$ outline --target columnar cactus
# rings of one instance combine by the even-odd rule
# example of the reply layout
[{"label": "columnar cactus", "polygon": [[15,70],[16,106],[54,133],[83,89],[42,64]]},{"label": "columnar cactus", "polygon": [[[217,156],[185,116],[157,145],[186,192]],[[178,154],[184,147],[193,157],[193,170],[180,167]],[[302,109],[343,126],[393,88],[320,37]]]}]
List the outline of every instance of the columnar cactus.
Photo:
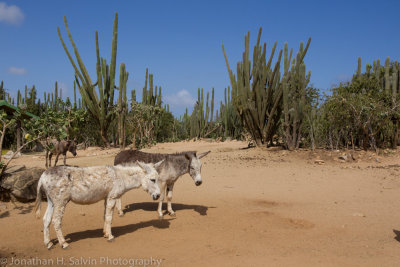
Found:
[{"label": "columnar cactus", "polygon": [[260,29],[256,44],[254,48],[252,70],[251,67],[251,62],[249,58],[249,46],[250,32],[245,37],[245,50],[241,61],[237,63],[237,75],[234,74],[229,65],[228,59],[223,44],[222,47],[232,87],[232,98],[234,105],[243,125],[251,135],[258,146],[266,145],[273,133],[271,130],[274,124],[278,123],[279,119],[278,115],[282,96],[282,91],[279,86],[280,73],[279,72],[282,51],[280,51],[276,64],[273,70],[271,67],[272,59],[274,55],[276,47],[276,42],[272,49],[271,55],[268,61],[266,59],[266,44],[262,47],[260,46],[261,28]]},{"label": "columnar cactus", "polygon": [[[222,47],[232,87],[232,96],[236,110],[244,126],[251,135],[257,146],[265,145],[272,140],[272,137],[277,130],[282,110],[281,104],[283,92],[283,87],[280,78],[280,66],[282,54],[282,49],[280,53],[273,69],[271,66],[277,43],[275,42],[268,62],[266,56],[266,46],[265,42],[262,48],[260,41],[262,29],[260,28],[256,44],[253,51],[253,63],[249,58],[249,44],[250,32],[245,37],[245,50],[242,61],[237,63],[237,72],[236,77],[230,68],[223,44]],[[288,74],[290,65],[286,64],[284,69],[287,82],[289,82],[290,75]],[[310,39],[302,54],[298,57],[297,61],[302,62],[310,41]],[[290,56],[286,63],[290,62]]]},{"label": "columnar cactus", "polygon": [[161,108],[162,101],[161,86],[157,87],[157,86],[153,87],[153,74],[149,73],[147,67],[146,69],[145,84],[143,88],[142,95],[142,104],[150,105],[154,107],[156,106],[160,108]]},{"label": "columnar cactus", "polygon": [[129,74],[125,69],[125,64],[121,64],[120,69],[119,88],[118,109],[118,128],[119,142],[121,149],[125,148],[126,124],[126,116],[128,112],[128,105],[126,92],[127,82]]},{"label": "columnar cactus", "polygon": [[[107,136],[107,131],[116,114],[113,111],[114,100],[115,78],[116,66],[117,44],[118,15],[116,12],[113,27],[113,33],[110,65],[108,65],[105,59],[100,57],[99,51],[98,32],[95,32],[96,50],[96,56],[97,60],[96,64],[97,82],[93,83],[82,60],[68,27],[66,17],[64,17],[64,22],[68,35],[70,41],[74,49],[74,52],[78,66],[77,65],[69,52],[61,35],[60,29],[57,28],[60,40],[69,59],[75,71],[76,78],[76,82],[86,108],[91,113],[98,123],[100,127],[100,134],[105,145],[109,147],[109,142]],[[98,95],[95,89],[96,84],[97,85],[99,94]]]},{"label": "columnar cactus", "polygon": [[216,113],[216,121],[221,121],[223,126],[223,133],[224,138],[232,137],[233,138],[239,138],[242,132],[242,126],[233,105],[230,87],[225,88],[224,95],[224,102],[220,101],[220,111]]},{"label": "columnar cactus", "polygon": [[74,104],[73,105],[74,109],[77,109],[77,102],[76,87],[76,83],[74,80]]},{"label": "columnar cactus", "polygon": [[198,99],[196,103],[191,116],[190,117],[191,124],[190,131],[190,136],[200,138],[206,137],[218,128],[213,124],[214,103],[214,87],[212,91],[211,101],[209,101],[209,92],[207,92],[206,100],[206,104],[204,107],[204,99],[203,88],[198,88]]},{"label": "columnar cactus", "polygon": [[303,59],[310,42],[310,38],[304,51],[303,47],[303,43],[300,43],[300,47],[296,57],[292,62],[291,67],[289,71],[289,65],[291,60],[292,50],[288,54],[288,46],[285,42],[284,55],[284,75],[282,79],[283,96],[285,144],[287,149],[292,150],[296,149],[299,147],[301,135],[301,127],[303,122],[306,105],[306,88],[310,80],[311,72],[306,75],[306,68]]},{"label": "columnar cactus", "polygon": [[[400,85],[399,81],[400,73],[400,66],[397,61],[391,62],[389,57],[386,58],[384,66],[380,65],[380,58],[373,62],[372,69],[373,76],[369,76],[371,66],[368,63],[366,69],[367,69],[366,73],[368,77],[376,80],[379,86],[379,90],[386,95],[391,107],[392,113],[391,121],[394,127],[393,136],[391,136],[392,148],[396,148],[398,144],[400,121],[400,116],[398,115],[400,112],[399,103]],[[360,68],[361,62],[361,58],[359,58],[358,68]]]}]

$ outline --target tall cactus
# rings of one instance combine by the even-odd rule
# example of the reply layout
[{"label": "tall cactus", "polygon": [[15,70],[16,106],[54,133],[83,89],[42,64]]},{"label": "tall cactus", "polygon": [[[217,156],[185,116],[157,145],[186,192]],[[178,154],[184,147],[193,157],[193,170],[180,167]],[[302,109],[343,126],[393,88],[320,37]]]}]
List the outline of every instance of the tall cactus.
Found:
[{"label": "tall cactus", "polygon": [[300,142],[302,125],[305,118],[306,100],[306,88],[310,80],[311,72],[306,75],[306,68],[303,59],[311,40],[309,40],[305,49],[303,49],[303,44],[301,41],[299,50],[295,59],[294,58],[289,72],[289,65],[291,60],[292,50],[288,54],[288,46],[285,42],[284,53],[284,75],[282,79],[283,95],[284,117],[285,144],[287,149],[291,150],[298,149]]},{"label": "tall cactus", "polygon": [[[235,76],[229,65],[229,64],[223,44],[222,47],[232,87],[232,95],[235,107],[244,126],[251,135],[257,146],[262,146],[272,141],[272,137],[278,129],[279,121],[282,110],[281,104],[283,92],[282,85],[280,79],[280,66],[282,54],[282,49],[280,53],[273,69],[271,68],[273,56],[274,56],[277,43],[274,44],[268,62],[266,56],[266,43],[261,47],[260,42],[262,28],[260,28],[256,44],[253,51],[253,63],[249,58],[249,46],[250,32],[245,37],[245,50],[242,61],[238,62],[237,67],[237,75]],[[307,50],[310,39],[304,51],[304,53],[297,59],[301,63]],[[288,73],[290,65],[289,64],[284,67],[284,75]]]},{"label": "tall cactus", "polygon": [[242,125],[233,105],[230,87],[224,89],[224,102],[220,101],[220,115],[217,110],[216,115],[216,121],[221,121],[223,125],[223,135],[225,139],[229,137],[234,138],[239,138],[242,132]]},{"label": "tall cactus", "polygon": [[148,68],[146,68],[145,80],[145,84],[143,88],[142,97],[142,104],[147,104],[147,92],[148,76]]},{"label": "tall cactus", "polygon": [[22,103],[21,97],[21,93],[19,89],[18,88],[17,95],[17,107],[21,107],[20,106]]},{"label": "tall cactus", "polygon": [[58,108],[58,85],[57,81],[55,82],[54,97],[53,110],[57,112]]},{"label": "tall cactus", "polygon": [[[64,22],[68,35],[70,41],[74,49],[74,52],[78,66],[77,65],[69,52],[61,35],[59,27],[57,29],[60,40],[69,59],[75,71],[77,85],[82,97],[82,100],[85,106],[99,125],[101,138],[106,146],[109,146],[109,142],[107,136],[107,132],[110,125],[115,116],[113,109],[114,99],[115,77],[116,67],[117,45],[118,13],[116,13],[113,25],[113,33],[110,65],[108,65],[105,59],[100,57],[99,53],[98,32],[95,32],[96,52],[96,56],[97,60],[96,64],[97,82],[93,83],[77,49],[67,24],[67,20],[64,16]],[[99,94],[94,90],[97,84]]]},{"label": "tall cactus", "polygon": [[243,125],[251,135],[258,147],[266,144],[274,134],[274,125],[278,124],[282,91],[279,85],[280,79],[280,64],[282,53],[281,50],[273,70],[271,66],[277,43],[274,44],[269,60],[266,60],[266,44],[261,48],[260,41],[262,29],[260,28],[256,44],[254,48],[252,68],[251,67],[251,62],[249,58],[249,45],[250,33],[245,35],[245,50],[241,61],[237,63],[237,75],[234,74],[229,65],[228,59],[223,44],[222,47],[229,75],[232,88],[232,97],[234,105]]},{"label": "tall cactus", "polygon": [[4,85],[3,81],[1,81],[0,86],[0,100],[4,100],[6,99],[6,95],[4,87]]},{"label": "tall cactus", "polygon": [[[368,63],[366,66],[367,71],[366,73],[369,79],[375,79],[378,84],[379,90],[385,94],[386,96],[392,111],[391,120],[394,129],[393,134],[391,137],[392,147],[394,150],[397,146],[399,141],[400,123],[400,119],[399,115],[400,111],[399,105],[400,101],[399,97],[400,91],[400,66],[397,61],[391,62],[388,56],[383,67],[380,63],[380,59],[374,60],[372,67],[372,71],[373,75],[369,75],[371,66]],[[361,64],[361,58],[359,58],[359,67]],[[358,75],[354,78],[353,79],[358,78]]]},{"label": "tall cactus", "polygon": [[134,104],[137,100],[136,99],[136,90],[131,90],[131,109],[132,109]]},{"label": "tall cactus", "polygon": [[76,109],[77,109],[77,102],[76,87],[76,81],[74,81],[74,101],[73,108]]},{"label": "tall cactus", "polygon": [[211,101],[209,98],[209,92],[207,92],[206,100],[206,104],[204,107],[204,97],[203,88],[198,88],[198,99],[196,103],[191,116],[190,117],[191,124],[190,131],[190,136],[192,137],[203,138],[208,136],[218,128],[213,122],[214,104],[214,87],[212,91]]},{"label": "tall cactus", "polygon": [[142,104],[154,106],[161,108],[162,104],[162,101],[161,86],[155,86],[154,88],[154,75],[148,72],[148,68],[146,68],[145,84],[142,91]]},{"label": "tall cactus", "polygon": [[128,111],[128,105],[126,92],[127,82],[129,74],[125,69],[125,64],[121,64],[120,69],[119,85],[118,112],[118,128],[119,142],[121,149],[125,148],[126,134],[126,118]]}]

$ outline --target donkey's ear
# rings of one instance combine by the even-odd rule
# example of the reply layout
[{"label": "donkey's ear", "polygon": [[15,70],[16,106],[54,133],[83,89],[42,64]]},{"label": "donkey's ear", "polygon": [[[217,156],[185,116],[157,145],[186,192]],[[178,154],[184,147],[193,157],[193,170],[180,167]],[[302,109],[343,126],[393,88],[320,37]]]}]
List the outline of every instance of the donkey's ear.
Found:
[{"label": "donkey's ear", "polygon": [[192,156],[188,153],[185,153],[185,157],[187,160],[191,160]]},{"label": "donkey's ear", "polygon": [[140,161],[136,161],[137,164],[143,171],[147,172],[147,167],[144,163]]},{"label": "donkey's ear", "polygon": [[154,167],[157,168],[166,160],[164,159],[154,164]]},{"label": "donkey's ear", "polygon": [[204,157],[210,153],[212,151],[207,151],[209,152],[205,152],[198,155],[199,160],[200,159]]}]

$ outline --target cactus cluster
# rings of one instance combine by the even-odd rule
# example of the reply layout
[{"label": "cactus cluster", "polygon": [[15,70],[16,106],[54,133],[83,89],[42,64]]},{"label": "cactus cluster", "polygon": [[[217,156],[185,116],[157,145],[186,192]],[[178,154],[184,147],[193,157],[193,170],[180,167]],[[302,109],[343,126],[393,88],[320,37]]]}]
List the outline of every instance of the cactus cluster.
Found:
[{"label": "cactus cluster", "polygon": [[228,59],[223,44],[222,47],[232,87],[232,97],[235,108],[242,123],[258,146],[266,144],[272,137],[276,130],[280,114],[280,104],[282,96],[282,90],[280,87],[280,64],[282,51],[280,51],[275,67],[271,68],[273,56],[274,56],[277,43],[275,42],[268,62],[266,56],[266,46],[265,42],[262,48],[260,41],[262,29],[260,28],[256,44],[253,51],[253,63],[249,58],[249,47],[250,33],[246,34],[245,39],[245,50],[241,61],[237,65],[237,75],[234,74],[229,65]]},{"label": "cactus cluster", "polygon": [[[400,116],[400,108],[398,107],[398,103],[400,92],[400,65],[398,61],[392,62],[390,61],[390,57],[387,57],[383,67],[380,63],[380,59],[374,60],[372,67],[368,63],[366,66],[366,74],[370,77],[374,77],[377,82],[378,82],[380,90],[382,90],[385,94],[392,111],[392,116],[391,120],[393,124],[394,129],[392,138],[392,148],[396,148],[398,144],[399,138]],[[362,77],[361,70],[362,67],[361,58],[358,58],[358,62],[357,71],[355,78]]]},{"label": "cactus cluster", "polygon": [[198,88],[198,98],[195,105],[191,116],[190,117],[190,135],[193,139],[195,137],[199,138],[203,138],[208,136],[218,128],[213,122],[214,104],[214,87],[212,90],[211,101],[209,96],[209,92],[207,92],[206,99],[206,103],[204,103],[204,97],[203,88]]},{"label": "cactus cluster", "polygon": [[275,42],[268,61],[266,55],[266,43],[261,47],[260,42],[262,29],[260,28],[256,44],[253,51],[253,62],[249,60],[250,51],[249,46],[250,32],[245,37],[245,50],[241,61],[237,65],[237,72],[236,77],[231,69],[225,51],[223,44],[222,47],[229,75],[232,88],[232,96],[234,105],[243,125],[251,135],[258,147],[272,142],[272,138],[278,129],[280,118],[282,111],[282,96],[286,97],[285,104],[285,121],[286,125],[298,125],[298,121],[295,114],[291,115],[292,109],[301,109],[301,101],[302,97],[295,97],[293,92],[298,87],[302,87],[306,82],[300,78],[305,70],[303,60],[308,48],[311,38],[304,49],[301,43],[300,50],[296,57],[290,65],[292,52],[288,53],[287,44],[285,45],[284,72],[283,77],[281,82],[280,66],[282,55],[282,49],[274,66],[272,69],[272,62],[276,49],[277,43]]},{"label": "cactus cluster", "polygon": [[241,137],[242,127],[241,123],[234,106],[231,94],[231,90],[229,86],[224,91],[224,102],[220,101],[220,107],[219,112],[217,109],[215,121],[221,122],[222,126],[222,132],[219,134],[226,139],[227,138],[233,138],[237,139]]},{"label": "cactus cluster", "polygon": [[[103,141],[106,146],[109,146],[109,142],[107,136],[107,131],[111,123],[115,117],[115,113],[113,112],[114,100],[115,79],[116,67],[118,24],[118,15],[116,12],[113,24],[113,32],[110,66],[104,58],[100,57],[99,51],[98,32],[95,32],[96,52],[96,56],[97,60],[96,65],[97,80],[94,84],[82,60],[68,27],[67,20],[64,16],[64,22],[68,35],[70,41],[74,49],[74,52],[78,66],[77,65],[69,52],[63,39],[59,28],[57,28],[59,37],[63,47],[75,71],[75,79],[82,98],[83,104],[96,120],[100,127],[100,134]],[[98,89],[98,94],[95,89],[96,85]]]},{"label": "cactus cluster", "polygon": [[[305,117],[306,101],[306,89],[311,77],[311,70],[306,75],[306,67],[303,60],[309,46],[311,39],[309,39],[305,49],[302,42],[300,44],[299,50],[295,58],[291,62],[292,48],[289,55],[287,42],[285,43],[284,52],[284,74],[281,82],[283,90],[283,104],[284,122],[285,144],[286,148],[290,150],[297,149],[300,145],[302,125]],[[292,67],[289,67],[290,63]]]},{"label": "cactus cluster", "polygon": [[145,82],[142,93],[142,104],[144,104],[154,106],[161,107],[162,100],[161,89],[162,91],[161,86],[157,87],[158,86],[153,87],[153,74],[149,74],[148,69],[147,67],[146,69]]}]

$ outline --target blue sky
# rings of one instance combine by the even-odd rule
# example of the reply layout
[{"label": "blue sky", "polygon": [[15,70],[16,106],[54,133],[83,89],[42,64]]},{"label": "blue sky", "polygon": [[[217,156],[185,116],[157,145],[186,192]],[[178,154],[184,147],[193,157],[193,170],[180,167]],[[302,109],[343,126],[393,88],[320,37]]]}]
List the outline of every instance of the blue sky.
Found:
[{"label": "blue sky", "polygon": [[136,89],[140,100],[146,66],[154,76],[156,85],[162,86],[163,102],[170,104],[171,111],[177,116],[183,114],[186,106],[191,111],[199,86],[208,92],[214,87],[217,104],[223,98],[224,88],[230,85],[221,46],[224,42],[231,67],[235,69],[244,49],[244,35],[250,30],[252,48],[256,40],[259,27],[263,28],[262,41],[267,43],[268,52],[276,40],[280,50],[286,41],[296,51],[300,42],[312,38],[311,46],[305,59],[307,69],[312,71],[311,82],[316,87],[325,90],[340,82],[349,80],[357,67],[357,58],[362,57],[364,64],[379,58],[383,61],[388,56],[393,60],[400,60],[400,25],[399,14],[400,2],[396,1],[191,1],[43,1],[0,1],[0,78],[12,96],[17,90],[34,84],[38,90],[38,96],[42,98],[44,92],[53,92],[55,80],[63,90],[63,98],[73,95],[74,71],[62,47],[57,34],[57,25],[61,28],[64,39],[68,38],[63,23],[63,16],[67,16],[69,26],[80,53],[94,81],[95,79],[95,50],[94,31],[99,30],[100,54],[109,60],[111,52],[112,25],[115,11],[119,16],[117,65],[124,61],[129,73],[128,90]]}]

